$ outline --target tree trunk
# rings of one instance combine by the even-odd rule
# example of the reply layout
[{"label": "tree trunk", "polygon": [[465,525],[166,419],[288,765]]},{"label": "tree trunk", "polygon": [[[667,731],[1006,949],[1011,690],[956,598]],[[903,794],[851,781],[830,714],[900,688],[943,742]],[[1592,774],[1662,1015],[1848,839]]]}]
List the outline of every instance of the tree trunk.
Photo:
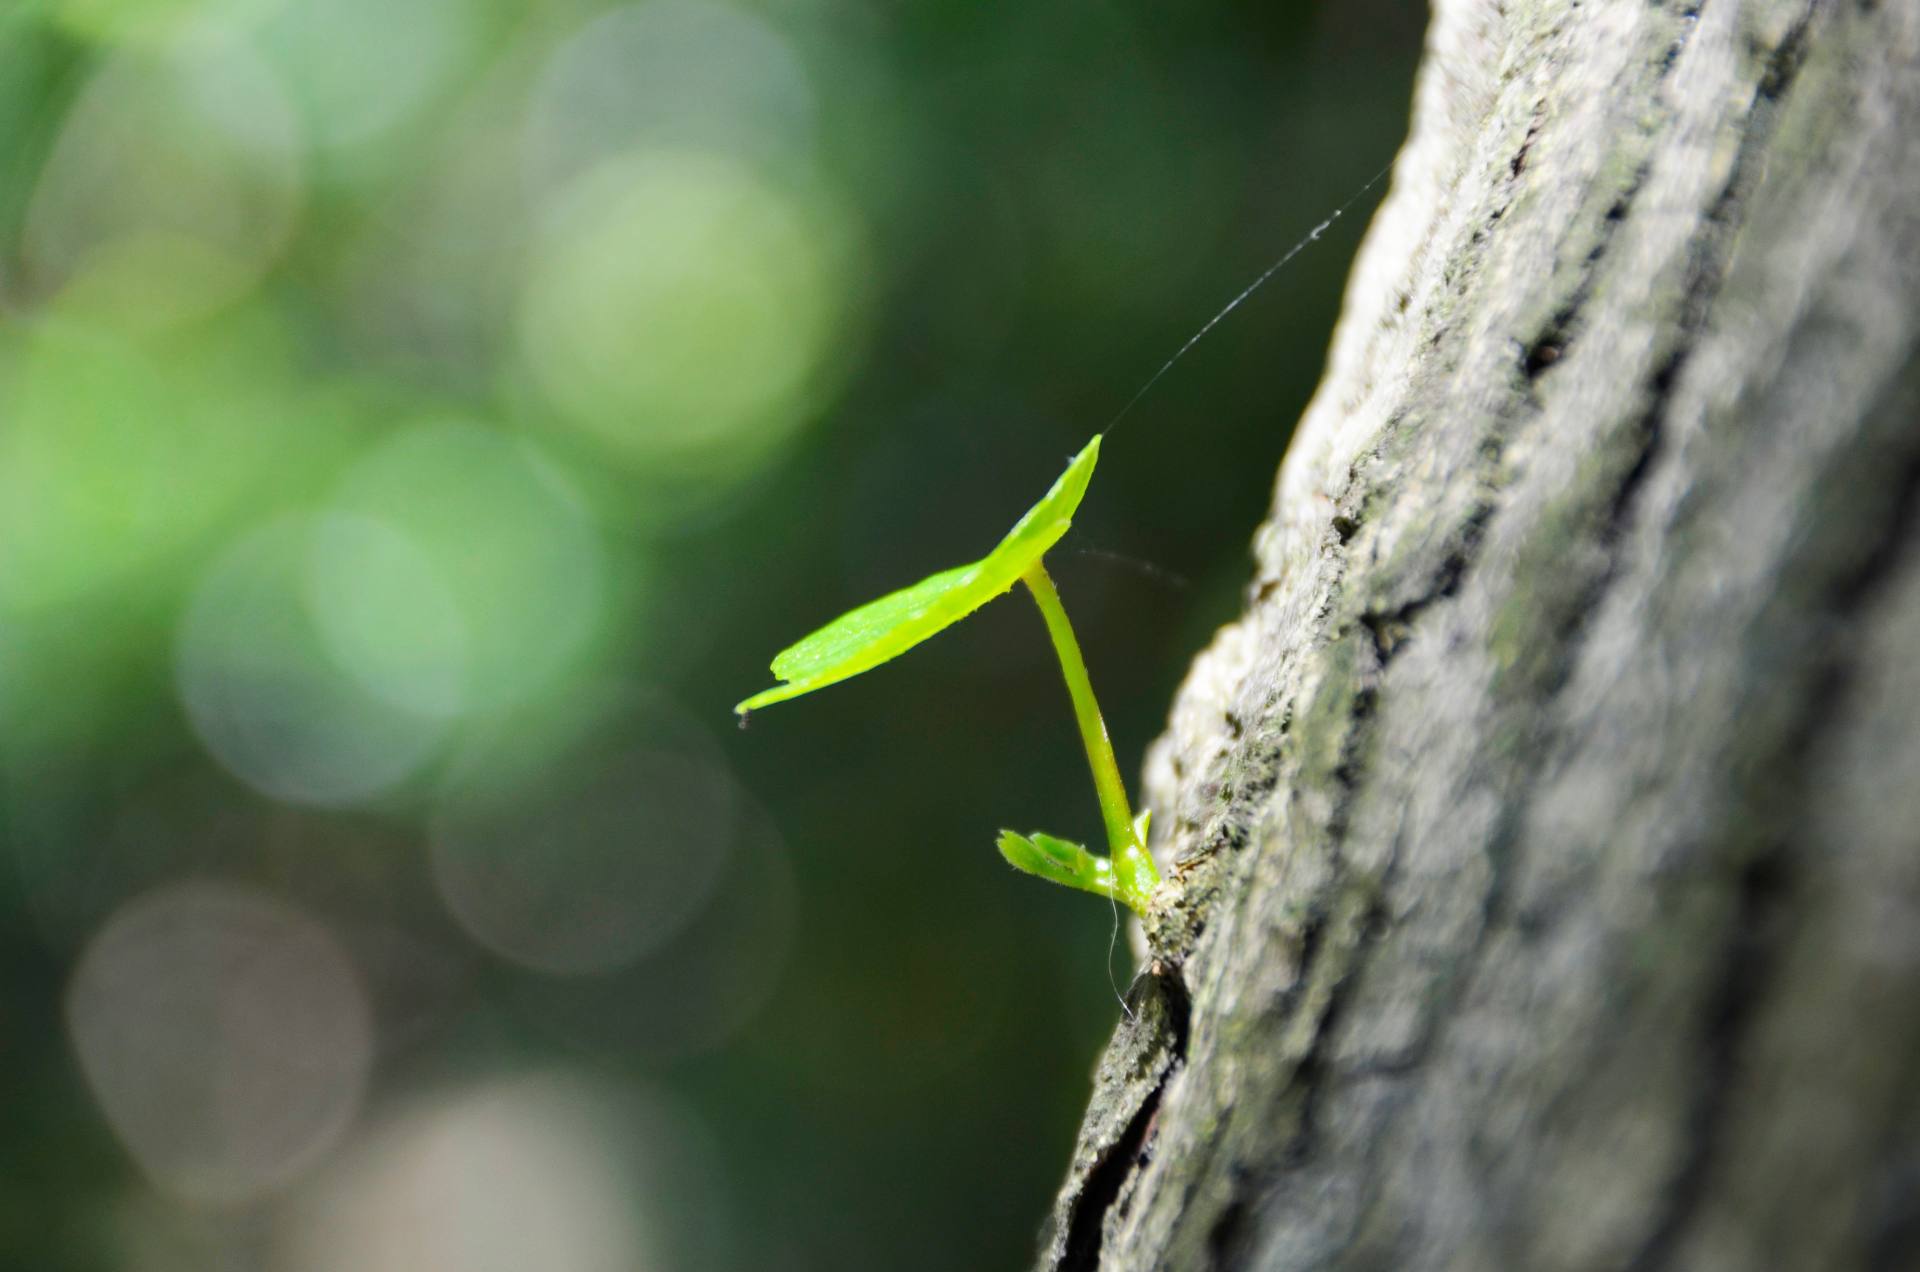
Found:
[{"label": "tree trunk", "polygon": [[1042,1256],[1049,1269],[1920,1268],[1920,339],[1920,4],[1912,0],[1607,0],[1583,4],[1438,0],[1410,140],[1354,272],[1325,380],[1284,461],[1246,612],[1197,662],[1149,764],[1148,799],[1172,874],[1147,925],[1153,961],[1109,1050]]}]

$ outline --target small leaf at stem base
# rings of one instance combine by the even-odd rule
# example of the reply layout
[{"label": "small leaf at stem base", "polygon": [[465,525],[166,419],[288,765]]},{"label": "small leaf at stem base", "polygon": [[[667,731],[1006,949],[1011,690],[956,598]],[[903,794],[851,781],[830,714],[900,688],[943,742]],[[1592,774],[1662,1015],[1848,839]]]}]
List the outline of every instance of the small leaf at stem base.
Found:
[{"label": "small leaf at stem base", "polygon": [[998,839],[999,852],[1015,868],[1055,883],[1121,901],[1136,911],[1144,912],[1146,898],[1132,896],[1120,888],[1111,860],[1092,853],[1083,845],[1039,832],[1029,835],[1003,830]]}]

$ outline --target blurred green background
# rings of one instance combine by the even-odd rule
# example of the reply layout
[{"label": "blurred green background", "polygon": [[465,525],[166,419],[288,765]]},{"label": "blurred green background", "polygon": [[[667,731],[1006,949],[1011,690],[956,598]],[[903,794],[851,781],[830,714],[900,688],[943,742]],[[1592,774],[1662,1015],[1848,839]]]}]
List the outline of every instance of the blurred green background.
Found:
[{"label": "blurred green background", "polygon": [[[1094,1058],[1114,1020],[1107,906],[1013,874],[992,850],[1002,824],[1099,839],[1092,793],[1038,615],[1016,598],[874,674],[733,728],[729,704],[764,685],[772,652],[850,605],[982,552],[1205,318],[1386,162],[1401,137],[1424,7],[1387,0],[887,5],[846,0],[7,0],[0,31],[0,1266],[28,1269],[597,1272],[602,1269],[981,1269],[1022,1265],[1064,1167]],[[1052,559],[1131,779],[1189,658],[1234,611],[1278,455],[1318,373],[1346,264],[1377,191],[1166,377],[1113,437],[1073,534]]]}]

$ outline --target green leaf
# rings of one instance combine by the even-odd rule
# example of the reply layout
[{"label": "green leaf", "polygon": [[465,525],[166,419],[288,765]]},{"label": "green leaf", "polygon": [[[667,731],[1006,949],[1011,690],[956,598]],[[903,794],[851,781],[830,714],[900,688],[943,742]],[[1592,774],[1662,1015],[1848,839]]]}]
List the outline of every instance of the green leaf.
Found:
[{"label": "green leaf", "polygon": [[1110,860],[1094,854],[1082,845],[1039,832],[1023,835],[1003,829],[997,842],[1002,856],[1015,868],[1056,883],[1110,897],[1117,896],[1115,877]]},{"label": "green leaf", "polygon": [[740,702],[734,710],[741,714],[829,686],[889,661],[1009,590],[1066,532],[1088,486],[1102,439],[1096,434],[1044,496],[984,558],[971,564],[949,569],[844,614],[776,655],[771,670],[783,683]]}]

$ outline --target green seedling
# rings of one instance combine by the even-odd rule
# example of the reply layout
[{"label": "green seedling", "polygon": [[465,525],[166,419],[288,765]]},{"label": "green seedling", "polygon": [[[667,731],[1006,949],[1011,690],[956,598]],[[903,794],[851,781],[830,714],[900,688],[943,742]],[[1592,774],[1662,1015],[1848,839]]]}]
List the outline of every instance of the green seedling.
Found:
[{"label": "green seedling", "polygon": [[[1108,837],[1110,856],[1101,858],[1080,844],[1042,833],[1002,832],[997,844],[1005,860],[1025,872],[1121,902],[1144,915],[1160,878],[1145,847],[1150,813],[1133,816],[1080,650],[1056,590],[1043,565],[1043,556],[1065,535],[1089,484],[1102,439],[1096,434],[1044,496],[984,559],[939,573],[843,615],[780,653],[771,665],[781,683],[736,705],[743,724],[750,711],[815,691],[881,665],[965,617],[1019,583],[1024,583],[1039,607],[1062,669],[1089,764]],[[1323,232],[1390,170],[1385,167],[1234,297],[1176,351],[1112,419],[1110,430],[1203,338]]]},{"label": "green seedling", "polygon": [[1096,434],[1044,496],[983,559],[939,573],[846,613],[784,650],[772,661],[772,671],[782,683],[740,702],[734,710],[741,715],[818,690],[886,663],[1023,582],[1038,606],[1059,660],[1092,774],[1111,853],[1103,858],[1080,844],[1042,833],[1001,832],[997,847],[1010,864],[1033,875],[1115,900],[1144,915],[1160,877],[1145,846],[1150,813],[1134,816],[1076,638],[1042,558],[1066,533],[1089,484],[1102,439]]}]

